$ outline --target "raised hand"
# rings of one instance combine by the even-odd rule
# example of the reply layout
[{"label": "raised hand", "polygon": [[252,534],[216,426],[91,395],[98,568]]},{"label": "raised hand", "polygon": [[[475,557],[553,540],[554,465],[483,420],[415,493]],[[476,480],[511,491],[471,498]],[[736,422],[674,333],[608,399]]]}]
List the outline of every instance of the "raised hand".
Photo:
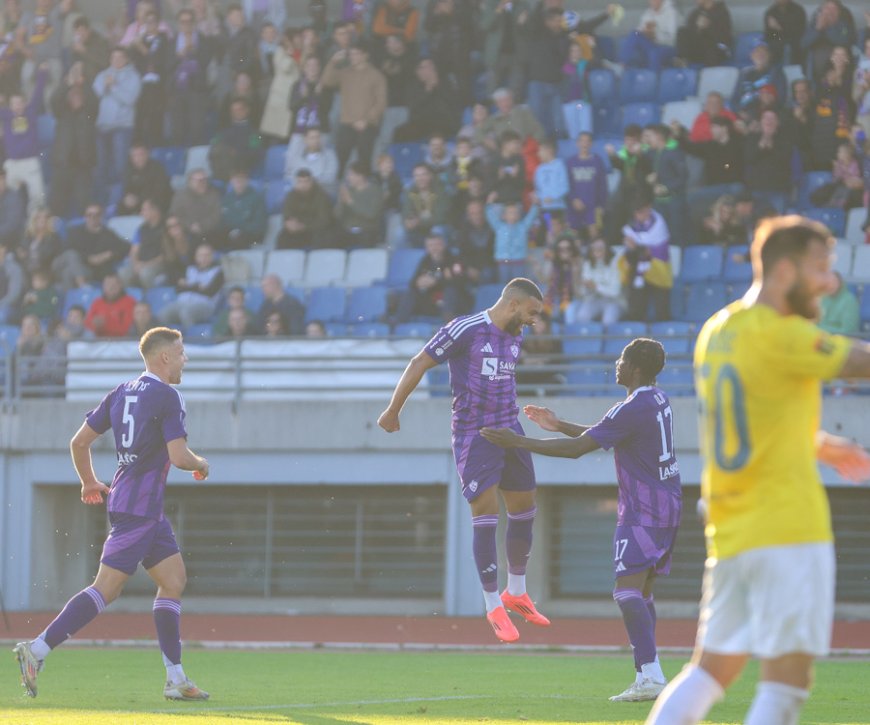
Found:
[{"label": "raised hand", "polygon": [[545,430],[553,432],[558,432],[558,418],[553,411],[548,408],[529,404],[524,407],[523,411],[528,418]]}]

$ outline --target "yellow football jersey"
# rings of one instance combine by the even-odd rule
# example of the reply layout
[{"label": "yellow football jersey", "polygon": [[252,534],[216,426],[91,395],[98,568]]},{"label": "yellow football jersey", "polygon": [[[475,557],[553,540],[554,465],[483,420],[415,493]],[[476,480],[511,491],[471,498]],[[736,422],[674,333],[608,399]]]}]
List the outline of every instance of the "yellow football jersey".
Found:
[{"label": "yellow football jersey", "polygon": [[815,439],[821,416],[821,381],[835,377],[842,367],[852,344],[849,338],[826,334],[812,322],[798,315],[783,316],[767,305],[748,305],[741,299],[720,311],[705,324],[697,341],[694,359],[697,394],[701,405],[702,495],[706,504],[708,554],[723,559],[753,548],[832,540],[829,505],[816,462]]}]

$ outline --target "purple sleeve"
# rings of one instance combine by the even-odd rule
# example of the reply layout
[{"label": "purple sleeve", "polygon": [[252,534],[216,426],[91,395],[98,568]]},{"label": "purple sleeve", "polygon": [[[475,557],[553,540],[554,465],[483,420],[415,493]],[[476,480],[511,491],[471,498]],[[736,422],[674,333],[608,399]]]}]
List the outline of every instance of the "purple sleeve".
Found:
[{"label": "purple sleeve", "polygon": [[585,432],[600,445],[602,449],[608,450],[634,435],[636,418],[633,407],[630,403],[619,403],[611,408],[600,421]]},{"label": "purple sleeve", "polygon": [[454,357],[462,352],[463,346],[461,342],[453,338],[450,334],[450,330],[453,326],[455,322],[452,322],[441,328],[427,344],[424,348],[425,352],[435,361],[439,364]]},{"label": "purple sleeve", "polygon": [[161,421],[161,425],[164,441],[168,443],[173,440],[180,438],[187,438],[187,433],[185,425],[186,412],[182,403],[180,396],[174,390],[167,394]]},{"label": "purple sleeve", "polygon": [[99,434],[103,434],[111,428],[110,409],[113,395],[115,391],[112,391],[104,397],[100,404],[86,415],[86,422],[90,428]]}]

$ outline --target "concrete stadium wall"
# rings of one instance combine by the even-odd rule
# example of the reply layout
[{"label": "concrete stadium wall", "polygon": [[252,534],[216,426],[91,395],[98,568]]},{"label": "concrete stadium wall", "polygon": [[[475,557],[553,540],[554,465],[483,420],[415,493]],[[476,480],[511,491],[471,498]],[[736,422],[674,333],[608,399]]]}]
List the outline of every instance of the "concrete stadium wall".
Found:
[{"label": "concrete stadium wall", "polygon": [[[243,403],[235,411],[226,403],[191,403],[188,416],[191,447],[209,457],[213,472],[208,484],[194,483],[187,474],[172,470],[170,486],[194,487],[203,494],[203,507],[223,486],[274,485],[437,485],[446,487],[447,507],[443,600],[392,601],[298,598],[288,601],[265,600],[260,597],[191,601],[186,605],[193,611],[266,611],[369,612],[477,614],[482,608],[470,547],[471,528],[467,506],[460,495],[450,448],[448,399],[413,400],[408,403],[399,434],[385,435],[375,424],[383,401],[271,403]],[[88,404],[30,400],[0,414],[0,584],[7,609],[55,609],[92,577],[93,547],[101,543],[88,540],[85,526],[87,510],[77,500],[77,485],[67,449],[70,436],[78,428]],[[541,490],[536,536],[545,541],[550,523],[548,492],[562,486],[614,484],[612,456],[599,451],[577,462],[537,457],[535,463]],[[699,473],[695,399],[674,399],[675,431],[684,485],[698,485]],[[863,445],[870,445],[870,429],[866,425],[866,397],[827,399],[824,423],[826,430],[856,437]],[[569,420],[595,422],[611,403],[605,398],[547,399],[547,404]],[[108,482],[115,468],[110,436],[104,436],[95,447],[95,469]],[[530,585],[546,595],[546,566],[539,548],[530,568]],[[146,610],[149,599],[141,597],[121,598],[115,609]],[[833,471],[823,471],[827,485],[841,485]]]}]

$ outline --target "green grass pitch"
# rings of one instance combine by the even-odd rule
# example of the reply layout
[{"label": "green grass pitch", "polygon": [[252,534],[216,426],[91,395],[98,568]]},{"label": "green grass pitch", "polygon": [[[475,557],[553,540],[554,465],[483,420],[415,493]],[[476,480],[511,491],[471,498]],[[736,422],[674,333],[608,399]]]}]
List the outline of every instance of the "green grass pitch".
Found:
[{"label": "green grass pitch", "polygon": [[[610,703],[607,698],[628,686],[633,674],[629,656],[511,653],[414,652],[268,651],[263,652],[189,649],[185,654],[185,669],[196,682],[213,694],[209,703],[170,703],[162,699],[163,667],[157,649],[82,649],[70,647],[53,652],[39,681],[40,695],[35,701],[23,696],[13,654],[0,660],[0,723],[19,725],[208,725],[296,723],[303,725],[405,725],[411,723],[522,725],[643,723],[650,703]],[[816,687],[801,720],[802,725],[821,723],[853,724],[870,723],[870,664],[863,660],[825,661],[818,665]],[[753,693],[756,670],[753,666],[713,711],[708,723],[741,723]],[[671,657],[662,663],[667,675],[674,676],[685,660]]]}]

